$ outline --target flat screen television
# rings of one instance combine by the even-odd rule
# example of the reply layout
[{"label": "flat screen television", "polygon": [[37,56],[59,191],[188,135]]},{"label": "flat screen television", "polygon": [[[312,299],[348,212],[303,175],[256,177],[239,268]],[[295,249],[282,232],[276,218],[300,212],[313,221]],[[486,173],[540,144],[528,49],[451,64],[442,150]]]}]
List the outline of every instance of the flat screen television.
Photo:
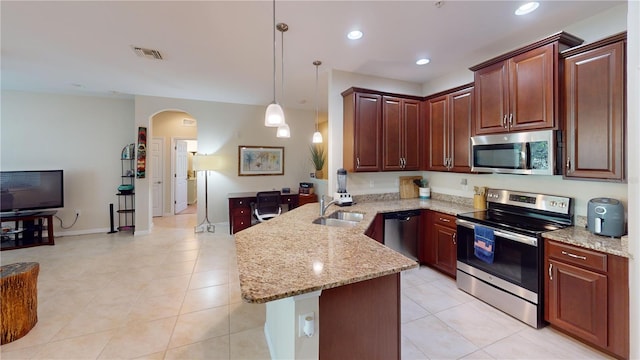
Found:
[{"label": "flat screen television", "polygon": [[17,214],[38,212],[39,210],[60,208],[64,207],[63,176],[63,170],[41,170],[39,171],[0,171],[0,212],[7,213]]}]

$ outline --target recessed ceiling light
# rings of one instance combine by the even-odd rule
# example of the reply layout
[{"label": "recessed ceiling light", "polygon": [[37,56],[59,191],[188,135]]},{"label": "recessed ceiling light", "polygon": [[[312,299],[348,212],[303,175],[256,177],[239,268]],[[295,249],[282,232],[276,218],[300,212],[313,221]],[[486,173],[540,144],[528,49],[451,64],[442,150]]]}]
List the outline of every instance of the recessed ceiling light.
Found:
[{"label": "recessed ceiling light", "polygon": [[417,66],[418,65],[424,65],[430,63],[430,59],[426,58],[422,58],[416,61]]},{"label": "recessed ceiling light", "polygon": [[532,12],[538,8],[540,3],[536,2],[528,2],[519,7],[515,12],[515,15],[525,15]]},{"label": "recessed ceiling light", "polygon": [[357,30],[353,30],[347,34],[348,39],[355,40],[362,38],[363,34],[361,31]]}]

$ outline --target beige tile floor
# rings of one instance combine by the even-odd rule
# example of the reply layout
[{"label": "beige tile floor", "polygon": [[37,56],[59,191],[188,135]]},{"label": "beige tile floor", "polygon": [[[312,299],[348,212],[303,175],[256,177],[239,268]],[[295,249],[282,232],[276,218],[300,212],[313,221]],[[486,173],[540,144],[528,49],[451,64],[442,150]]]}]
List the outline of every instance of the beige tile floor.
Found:
[{"label": "beige tile floor", "polygon": [[[265,306],[241,302],[233,237],[228,235],[228,228],[218,227],[216,233],[194,233],[195,215],[179,215],[155,219],[152,234],[132,236],[128,233],[59,237],[54,245],[7,251],[0,253],[2,264],[26,261],[40,262],[38,323],[25,337],[0,347],[0,358],[5,359],[268,359],[269,355],[263,332]],[[550,329],[535,330],[456,289],[454,281],[426,267],[422,267],[402,274],[402,359],[569,359],[602,358],[606,356]]]}]

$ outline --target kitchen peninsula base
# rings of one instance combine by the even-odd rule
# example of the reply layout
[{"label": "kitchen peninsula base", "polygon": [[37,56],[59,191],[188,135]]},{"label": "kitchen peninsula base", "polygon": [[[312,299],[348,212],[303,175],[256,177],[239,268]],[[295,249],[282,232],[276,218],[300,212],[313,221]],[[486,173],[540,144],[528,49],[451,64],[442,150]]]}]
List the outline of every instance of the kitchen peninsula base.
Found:
[{"label": "kitchen peninsula base", "polygon": [[[265,332],[272,359],[286,358],[349,359],[400,359],[401,344],[400,337],[400,273],[393,274],[329,289],[268,302],[265,328]],[[301,328],[302,322],[296,317],[313,313],[314,324],[312,337],[305,336]]]}]

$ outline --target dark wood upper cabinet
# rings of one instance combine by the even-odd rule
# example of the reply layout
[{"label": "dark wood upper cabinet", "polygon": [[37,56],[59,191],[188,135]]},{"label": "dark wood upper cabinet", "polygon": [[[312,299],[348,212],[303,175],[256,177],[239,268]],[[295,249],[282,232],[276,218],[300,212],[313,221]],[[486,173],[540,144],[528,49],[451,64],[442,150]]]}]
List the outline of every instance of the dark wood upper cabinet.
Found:
[{"label": "dark wood upper cabinet", "polygon": [[427,160],[426,169],[434,171],[470,172],[470,138],[473,114],[474,89],[471,83],[444,93],[438,94],[426,101],[428,118],[426,122],[428,130],[427,135],[429,146],[426,150],[426,156]]},{"label": "dark wood upper cabinet", "polygon": [[564,149],[565,172],[564,177],[570,179],[591,179],[621,181],[625,179],[625,160],[626,146],[625,123],[625,67],[626,33],[622,33],[597,42],[566,51],[561,54],[564,74],[562,78],[562,98],[564,106],[563,110],[566,133],[566,145]]},{"label": "dark wood upper cabinet", "polygon": [[555,119],[558,113],[558,51],[581,44],[582,40],[564,32],[560,32],[535,43],[495,58],[470,68],[474,73],[476,114],[473,129],[473,135],[542,129],[556,129],[560,126]]},{"label": "dark wood upper cabinet", "polygon": [[358,92],[353,89],[349,89],[343,93],[343,108],[344,112],[343,129],[343,167],[350,172],[371,172],[380,171],[382,167],[381,165],[382,117],[382,96],[378,94],[363,92]]},{"label": "dark wood upper cabinet", "polygon": [[420,103],[421,98],[387,93],[357,88],[351,88],[343,92],[343,167],[349,172],[366,172],[416,170],[420,169],[421,126]]},{"label": "dark wood upper cabinet", "polygon": [[418,170],[420,166],[419,147],[419,130],[420,126],[419,105],[419,101],[411,99],[404,99],[400,97],[383,96],[383,128],[382,132],[383,136],[382,149],[382,171]]}]

